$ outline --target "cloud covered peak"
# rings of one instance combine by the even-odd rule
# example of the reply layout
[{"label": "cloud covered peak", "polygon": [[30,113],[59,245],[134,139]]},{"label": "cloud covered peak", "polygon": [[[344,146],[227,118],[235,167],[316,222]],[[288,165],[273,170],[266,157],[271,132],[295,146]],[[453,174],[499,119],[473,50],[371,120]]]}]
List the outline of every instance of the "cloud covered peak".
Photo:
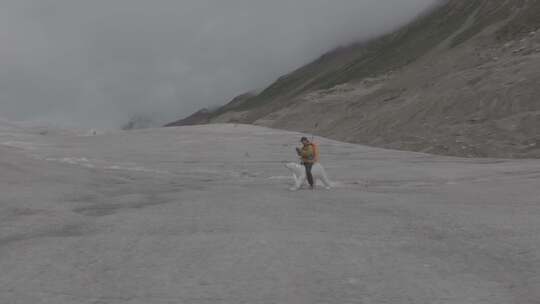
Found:
[{"label": "cloud covered peak", "polygon": [[0,92],[0,114],[11,119],[41,120],[81,126],[99,126],[118,127],[135,115],[147,115],[158,123],[191,113],[197,109],[222,103],[240,93],[263,87],[281,75],[306,63],[336,46],[364,39],[387,32],[408,21],[433,4],[436,0],[273,0],[153,0],[0,0]]}]

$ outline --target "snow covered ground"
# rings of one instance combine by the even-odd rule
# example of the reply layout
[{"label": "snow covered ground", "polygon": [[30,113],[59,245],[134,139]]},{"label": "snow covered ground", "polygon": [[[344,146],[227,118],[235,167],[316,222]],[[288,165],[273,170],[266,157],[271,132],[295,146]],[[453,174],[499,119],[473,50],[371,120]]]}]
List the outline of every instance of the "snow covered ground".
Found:
[{"label": "snow covered ground", "polygon": [[87,133],[29,128],[0,121],[0,303],[112,303],[235,303],[540,303],[540,160],[472,160],[384,150],[320,139],[322,160],[329,175],[337,184],[336,189],[292,192],[287,190],[292,182],[283,163],[295,160],[294,147],[298,142],[300,134],[243,125],[219,125],[102,133],[92,137]]}]

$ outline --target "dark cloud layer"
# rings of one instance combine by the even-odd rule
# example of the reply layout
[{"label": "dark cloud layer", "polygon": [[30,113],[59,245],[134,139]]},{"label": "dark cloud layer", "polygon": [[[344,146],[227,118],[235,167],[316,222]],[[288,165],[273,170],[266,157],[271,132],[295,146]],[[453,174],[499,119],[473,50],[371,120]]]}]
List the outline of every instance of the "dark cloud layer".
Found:
[{"label": "dark cloud layer", "polygon": [[240,93],[265,86],[282,74],[307,62],[336,46],[380,34],[406,22],[437,1],[434,0],[167,0],[0,0],[0,117],[23,120],[38,120],[89,127],[93,126],[118,127],[132,115],[141,114],[153,116],[160,121],[170,120],[190,113],[202,107],[223,103]]}]

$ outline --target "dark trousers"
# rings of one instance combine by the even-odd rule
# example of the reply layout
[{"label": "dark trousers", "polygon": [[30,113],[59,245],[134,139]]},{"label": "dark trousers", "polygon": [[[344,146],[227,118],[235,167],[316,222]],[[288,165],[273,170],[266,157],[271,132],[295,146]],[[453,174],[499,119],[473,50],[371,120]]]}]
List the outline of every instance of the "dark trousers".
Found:
[{"label": "dark trousers", "polygon": [[303,163],[304,167],[305,165],[306,172],[306,176],[309,184],[312,188],[314,186],[314,182],[312,174],[311,170],[312,172],[313,163]]}]

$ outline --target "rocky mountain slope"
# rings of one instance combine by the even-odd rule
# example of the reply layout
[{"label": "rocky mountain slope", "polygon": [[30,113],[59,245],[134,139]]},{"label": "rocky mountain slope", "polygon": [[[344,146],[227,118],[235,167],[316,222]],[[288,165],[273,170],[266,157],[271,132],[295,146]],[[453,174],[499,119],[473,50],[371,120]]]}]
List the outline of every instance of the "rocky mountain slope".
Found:
[{"label": "rocky mountain slope", "polygon": [[312,133],[336,139],[382,147],[470,157],[540,157],[540,30],[540,1],[516,0],[449,0],[398,31],[370,41],[339,48],[322,56],[315,61],[281,78],[259,94],[244,96],[213,112],[203,121],[191,121],[192,124],[204,123],[237,122]]},{"label": "rocky mountain slope", "polygon": [[211,115],[211,111],[210,111],[206,108],[204,108],[194,113],[187,117],[171,123],[165,125],[165,127],[169,127],[186,126],[200,124],[206,124],[210,122]]},{"label": "rocky mountain slope", "polygon": [[256,95],[252,93],[246,93],[236,97],[230,102],[226,105],[214,110],[206,108],[204,108],[194,113],[187,117],[171,123],[164,126],[167,127],[173,127],[194,125],[207,124],[211,122],[212,118],[216,117],[219,113],[223,113],[229,110],[235,110],[236,106],[246,101],[251,98],[255,97]]}]

